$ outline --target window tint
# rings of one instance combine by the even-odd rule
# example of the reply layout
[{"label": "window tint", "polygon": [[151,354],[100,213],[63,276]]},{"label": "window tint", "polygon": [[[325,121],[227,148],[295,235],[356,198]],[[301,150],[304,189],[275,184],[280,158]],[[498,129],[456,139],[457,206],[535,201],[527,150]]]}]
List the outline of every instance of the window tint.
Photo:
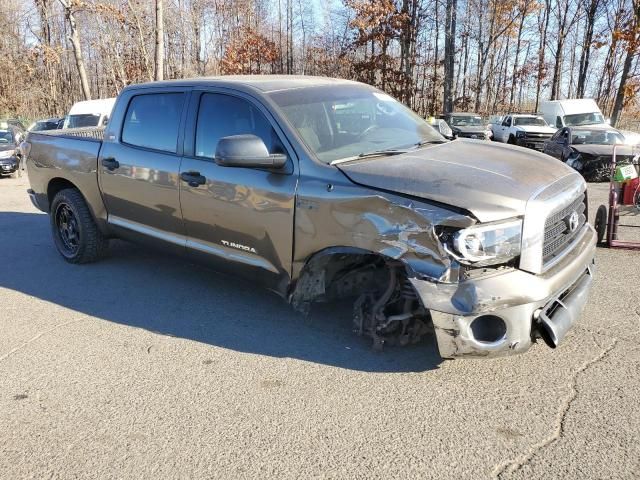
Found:
[{"label": "window tint", "polygon": [[130,103],[125,117],[122,135],[122,141],[132,145],[150,148],[174,153],[176,152],[179,126],[184,98],[184,93],[162,93],[160,94],[146,94],[133,97]]},{"label": "window tint", "polygon": [[251,134],[258,136],[264,141],[269,153],[285,153],[272,126],[260,111],[244,99],[224,94],[203,94],[200,101],[197,123],[195,151],[196,156],[214,158],[217,144],[221,138],[234,135]]}]

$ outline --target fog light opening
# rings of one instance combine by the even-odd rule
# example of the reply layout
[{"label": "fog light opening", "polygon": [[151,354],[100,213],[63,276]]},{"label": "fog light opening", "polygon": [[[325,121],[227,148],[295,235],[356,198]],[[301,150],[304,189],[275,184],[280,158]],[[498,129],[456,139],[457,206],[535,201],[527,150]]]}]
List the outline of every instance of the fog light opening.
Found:
[{"label": "fog light opening", "polygon": [[505,338],[506,334],[506,324],[500,317],[493,315],[483,315],[474,319],[470,324],[470,328],[475,340],[485,343],[493,343]]}]

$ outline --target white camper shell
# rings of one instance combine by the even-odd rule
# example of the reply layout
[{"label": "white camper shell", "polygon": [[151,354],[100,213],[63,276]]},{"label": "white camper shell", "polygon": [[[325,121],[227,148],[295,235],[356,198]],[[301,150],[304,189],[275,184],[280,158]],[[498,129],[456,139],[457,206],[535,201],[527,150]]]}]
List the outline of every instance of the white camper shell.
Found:
[{"label": "white camper shell", "polygon": [[76,102],[71,108],[64,121],[63,128],[70,128],[93,127],[106,125],[109,118],[116,99],[114,98],[109,98],[105,99],[92,100]]}]

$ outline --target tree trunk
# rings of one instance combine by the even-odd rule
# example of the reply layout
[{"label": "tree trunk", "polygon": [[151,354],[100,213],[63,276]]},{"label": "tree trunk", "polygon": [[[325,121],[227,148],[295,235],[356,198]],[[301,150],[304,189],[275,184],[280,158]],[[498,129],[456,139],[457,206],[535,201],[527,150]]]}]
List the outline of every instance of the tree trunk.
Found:
[{"label": "tree trunk", "polygon": [[536,88],[536,97],[534,111],[538,110],[542,81],[544,77],[543,73],[545,57],[545,51],[550,15],[550,0],[545,0],[545,8],[543,11],[543,21],[542,34],[540,37],[540,41],[538,55],[538,70]]},{"label": "tree trunk", "polygon": [[586,25],[579,66],[578,81],[576,94],[577,98],[584,98],[586,85],[587,75],[590,60],[591,46],[593,41],[594,27],[597,11],[599,6],[600,0],[591,0],[587,13],[586,20]]},{"label": "tree trunk", "polygon": [[456,28],[456,18],[457,0],[447,0],[446,7],[445,41],[444,66],[444,86],[443,107],[444,113],[449,113],[453,111],[454,107],[453,94],[452,90],[454,73],[455,40]]},{"label": "tree trunk", "polygon": [[89,101],[91,98],[91,94],[83,57],[76,19],[70,0],[59,0],[64,8],[65,17],[70,27],[70,32],[69,39],[73,48],[75,61],[78,72],[81,87],[84,99]]},{"label": "tree trunk", "polygon": [[156,0],[156,13],[155,52],[155,80],[159,81],[164,79],[164,31],[163,8],[163,0]]}]

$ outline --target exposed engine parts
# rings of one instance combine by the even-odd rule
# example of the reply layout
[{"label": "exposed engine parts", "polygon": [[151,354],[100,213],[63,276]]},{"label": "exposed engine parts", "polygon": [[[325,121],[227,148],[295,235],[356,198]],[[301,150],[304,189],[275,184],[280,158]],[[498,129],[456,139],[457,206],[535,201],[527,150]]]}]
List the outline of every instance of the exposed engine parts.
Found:
[{"label": "exposed engine parts", "polygon": [[403,346],[419,342],[424,335],[432,331],[430,324],[428,312],[422,307],[411,284],[403,275],[399,274],[397,268],[390,266],[388,270],[388,278],[386,287],[381,295],[377,296],[371,293],[362,294],[355,302],[353,320],[356,333],[360,335],[366,335],[372,338],[374,348],[379,350],[386,344]]},{"label": "exposed engine parts", "polygon": [[311,303],[319,301],[330,301],[342,298],[354,298],[353,322],[355,333],[372,337],[374,348],[381,349],[385,344],[402,346],[417,343],[424,335],[433,332],[428,311],[423,308],[411,283],[406,277],[404,266],[399,262],[387,262],[379,256],[367,254],[359,254],[353,253],[322,257],[311,261],[291,300],[297,310],[307,314]]}]

